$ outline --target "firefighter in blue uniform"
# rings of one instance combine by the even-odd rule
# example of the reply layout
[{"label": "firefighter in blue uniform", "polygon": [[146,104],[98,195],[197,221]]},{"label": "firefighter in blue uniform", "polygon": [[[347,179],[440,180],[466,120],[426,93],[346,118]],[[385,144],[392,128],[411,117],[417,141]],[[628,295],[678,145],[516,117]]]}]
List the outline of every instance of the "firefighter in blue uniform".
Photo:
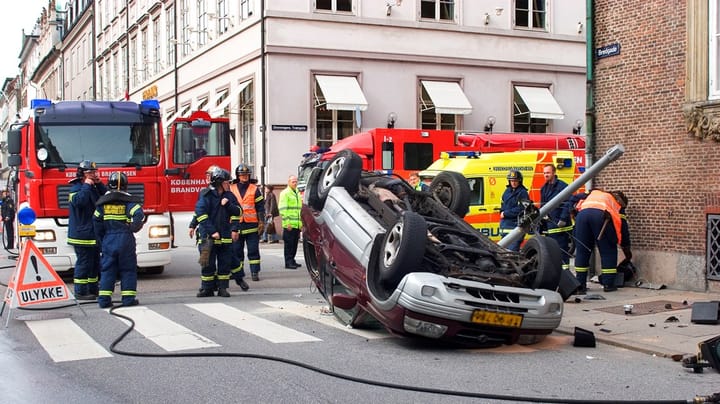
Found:
[{"label": "firefighter in blue uniform", "polygon": [[93,217],[97,200],[106,193],[107,189],[98,176],[96,164],[88,160],[84,160],[79,163],[75,179],[70,181],[71,187],[69,194],[69,219],[67,243],[73,246],[76,256],[76,262],[74,268],[74,289],[75,297],[80,300],[96,300],[98,292],[98,280],[100,264],[100,247],[97,242],[93,227]]},{"label": "firefighter in blue uniform", "polygon": [[585,293],[587,286],[587,276],[590,264],[590,257],[592,251],[597,244],[601,262],[601,274],[600,279],[605,292],[612,292],[617,290],[615,283],[617,271],[617,244],[621,246],[627,255],[632,255],[629,251],[630,239],[626,220],[623,217],[628,201],[622,191],[606,192],[596,189],[590,192],[586,198],[580,200],[576,205],[577,215],[575,221],[576,255],[575,262],[576,278],[580,284],[578,292]]},{"label": "firefighter in blue uniform", "polygon": [[223,297],[231,297],[228,292],[232,252],[232,241],[237,238],[237,220],[242,211],[235,197],[230,190],[230,173],[223,169],[217,168],[211,174],[210,181],[212,186],[202,190],[196,204],[195,211],[200,239],[210,243],[209,260],[201,267],[201,287],[196,297],[207,297],[214,296],[214,290],[217,289],[217,295]]},{"label": "firefighter in blue uniform", "polygon": [[[566,201],[548,213],[542,225],[542,233],[555,240],[558,244],[562,251],[562,268],[568,270],[569,266],[570,255],[569,251],[570,233],[573,229],[570,217],[570,210]],[[540,191],[541,195],[540,208],[560,193],[567,187],[567,183],[559,179],[556,174],[556,167],[552,164],[546,164],[543,168],[543,174],[546,181]]]},{"label": "firefighter in blue uniform", "polygon": [[258,281],[261,268],[261,261],[259,247],[260,235],[263,231],[265,214],[263,191],[257,185],[257,180],[251,179],[252,171],[247,164],[241,163],[235,168],[236,181],[231,186],[231,190],[237,199],[242,208],[238,229],[238,238],[233,244],[233,263],[231,271],[233,277],[242,290],[247,290],[248,286],[244,279],[244,263],[245,257],[244,253],[245,245],[247,245],[247,255],[252,281]]},{"label": "firefighter in blue uniform", "polygon": [[120,172],[112,172],[107,183],[110,191],[98,199],[94,217],[94,228],[97,239],[101,242],[102,250],[100,285],[98,303],[101,308],[113,307],[112,298],[116,279],[120,279],[121,287],[121,301],[123,306],[133,306],[139,304],[137,297],[137,269],[136,240],[133,233],[140,231],[143,226],[144,216],[140,197],[130,195],[127,191],[128,181],[127,176]]},{"label": "firefighter in blue uniform", "polygon": [[[500,215],[501,219],[499,227],[501,237],[504,237],[517,227],[518,223],[518,218],[522,213],[524,208],[520,203],[521,200],[529,200],[529,194],[527,189],[523,184],[523,178],[522,174],[519,170],[511,169],[507,176],[508,183],[501,199]],[[523,238],[519,238],[519,239],[506,247],[510,250],[518,251]]]}]

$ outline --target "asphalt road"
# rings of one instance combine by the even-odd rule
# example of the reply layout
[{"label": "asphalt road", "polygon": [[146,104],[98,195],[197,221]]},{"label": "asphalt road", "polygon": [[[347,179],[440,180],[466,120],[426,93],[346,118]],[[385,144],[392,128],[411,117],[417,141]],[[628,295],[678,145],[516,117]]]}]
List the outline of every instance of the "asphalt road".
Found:
[{"label": "asphalt road", "polygon": [[[670,360],[606,345],[592,349],[572,347],[572,336],[554,334],[541,344],[481,350],[449,349],[389,335],[383,330],[358,330],[342,327],[332,316],[323,313],[324,301],[312,288],[304,268],[294,271],[282,269],[282,244],[262,246],[263,269],[260,282],[250,282],[251,290],[243,293],[233,284],[230,298],[195,298],[199,280],[195,249],[182,245],[173,251],[174,261],[161,276],[142,276],[138,284],[141,306],[116,309],[112,314],[124,314],[136,321],[135,329],[114,347],[127,354],[116,353],[110,348],[130,325],[93,304],[50,310],[4,312],[2,322],[10,316],[8,327],[0,330],[0,367],[5,370],[0,382],[1,401],[9,403],[33,402],[114,403],[141,402],[212,402],[305,403],[394,402],[436,403],[440,400],[456,402],[521,402],[527,397],[534,401],[559,402],[566,400],[690,400],[695,396],[720,391],[720,382],[714,372],[692,374]],[[9,279],[12,268],[0,269],[0,280]]]}]

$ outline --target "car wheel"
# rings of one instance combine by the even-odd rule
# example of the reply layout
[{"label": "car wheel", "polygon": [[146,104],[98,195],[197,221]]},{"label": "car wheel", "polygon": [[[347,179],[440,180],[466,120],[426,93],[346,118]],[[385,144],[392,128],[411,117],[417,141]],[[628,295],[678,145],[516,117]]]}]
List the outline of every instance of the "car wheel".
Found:
[{"label": "car wheel", "polygon": [[325,201],[331,188],[335,186],[344,187],[348,192],[353,193],[357,190],[362,169],[362,161],[360,156],[348,149],[338,152],[336,155],[324,169],[318,181],[317,192],[319,198],[319,202],[324,206]]},{"label": "car wheel", "polygon": [[469,208],[471,191],[467,179],[460,173],[449,171],[442,171],[431,181],[430,190],[434,197],[450,210],[462,218],[467,214]]},{"label": "car wheel", "polygon": [[319,180],[322,174],[322,169],[317,167],[311,171],[311,173],[309,176],[305,187],[304,194],[304,199],[309,206],[316,210],[321,210],[324,205],[322,204],[318,195],[318,188]]},{"label": "car wheel", "polygon": [[535,236],[526,241],[521,251],[524,256],[532,260],[523,268],[526,276],[526,284],[533,289],[541,289],[556,290],[559,285],[562,272],[562,252],[556,241],[550,238],[542,236]]},{"label": "car wheel", "polygon": [[380,279],[385,287],[394,289],[405,275],[418,269],[423,260],[427,235],[427,223],[418,213],[406,211],[393,226],[389,228],[384,237],[379,264]]}]

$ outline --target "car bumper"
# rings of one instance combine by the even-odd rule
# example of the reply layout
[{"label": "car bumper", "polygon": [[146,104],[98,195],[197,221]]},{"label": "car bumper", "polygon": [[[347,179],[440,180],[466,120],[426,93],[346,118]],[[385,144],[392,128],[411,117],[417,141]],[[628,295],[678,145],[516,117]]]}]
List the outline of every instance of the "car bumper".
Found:
[{"label": "car bumper", "polygon": [[[416,320],[421,321],[427,326],[434,324],[441,326],[443,332],[423,336],[434,338],[452,338],[462,335],[478,336],[490,334],[512,343],[520,334],[547,334],[559,326],[563,310],[563,301],[559,294],[549,290],[496,286],[480,282],[451,278],[429,273],[411,273],[405,276],[393,294],[385,301],[375,304],[384,310],[395,311],[400,308],[404,311],[402,331],[396,323],[396,331],[413,334],[424,333],[411,324]],[[478,310],[494,313],[517,315],[522,316],[522,322],[517,326],[507,326],[476,323],[472,321],[473,314]],[[408,326],[408,317],[412,320]]]}]

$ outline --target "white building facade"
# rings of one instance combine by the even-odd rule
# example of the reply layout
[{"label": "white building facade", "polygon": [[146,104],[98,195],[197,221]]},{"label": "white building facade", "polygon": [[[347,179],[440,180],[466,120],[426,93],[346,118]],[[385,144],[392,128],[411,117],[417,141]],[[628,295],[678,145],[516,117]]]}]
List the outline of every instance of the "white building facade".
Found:
[{"label": "white building facade", "polygon": [[[239,0],[73,0],[60,9],[68,30],[56,48],[62,52],[62,83],[58,86],[61,99],[159,99],[167,125],[175,118],[199,109],[208,111],[213,116],[228,116],[235,131],[231,166],[243,162],[255,167],[257,177],[264,183],[285,184],[288,175],[295,173],[302,154],[314,145],[328,145],[355,132],[388,125],[389,116],[395,117],[394,127],[483,131],[491,116],[494,120],[493,132],[571,132],[585,116],[585,3],[572,0]],[[37,71],[53,71],[46,67],[34,66]]]}]

